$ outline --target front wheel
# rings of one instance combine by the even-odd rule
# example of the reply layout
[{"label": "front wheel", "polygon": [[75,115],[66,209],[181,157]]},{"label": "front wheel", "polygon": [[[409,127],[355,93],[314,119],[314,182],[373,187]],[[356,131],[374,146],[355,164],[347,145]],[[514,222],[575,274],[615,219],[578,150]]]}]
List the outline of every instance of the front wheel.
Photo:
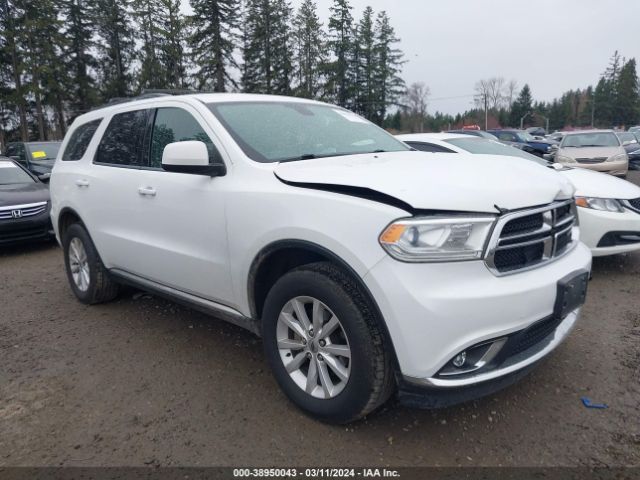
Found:
[{"label": "front wheel", "polygon": [[361,418],[385,402],[393,391],[394,385],[390,357],[373,311],[356,283],[347,275],[329,263],[316,263],[299,268],[286,274],[277,281],[266,298],[263,316],[263,339],[266,356],[280,386],[290,399],[306,412],[327,422],[344,423]]}]

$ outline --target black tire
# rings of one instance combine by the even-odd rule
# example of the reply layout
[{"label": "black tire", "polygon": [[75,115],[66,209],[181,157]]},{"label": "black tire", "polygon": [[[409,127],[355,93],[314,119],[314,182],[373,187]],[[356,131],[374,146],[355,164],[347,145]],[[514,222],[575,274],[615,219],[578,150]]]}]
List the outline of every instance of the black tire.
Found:
[{"label": "black tire", "polygon": [[[330,263],[321,262],[303,266],[287,273],[278,280],[268,293],[263,310],[262,323],[263,342],[266,356],[278,383],[289,399],[304,411],[316,418],[329,423],[347,423],[360,419],[386,402],[395,389],[391,355],[373,309],[358,285],[351,277]],[[333,398],[323,399],[313,397],[296,384],[287,372],[278,350],[276,329],[280,313],[287,302],[298,296],[307,296],[320,300],[339,318],[351,350],[350,368],[351,373],[342,391]]]},{"label": "black tire", "polygon": [[[70,226],[65,233],[62,240],[67,277],[72,291],[81,302],[87,304],[94,304],[106,302],[112,300],[117,296],[119,289],[119,285],[111,279],[101,260],[95,247],[88,233],[81,224],[76,223]],[[88,287],[84,291],[80,289],[74,280],[71,269],[69,252],[71,243],[76,238],[81,242],[87,257],[87,262],[89,269],[89,278]]]}]

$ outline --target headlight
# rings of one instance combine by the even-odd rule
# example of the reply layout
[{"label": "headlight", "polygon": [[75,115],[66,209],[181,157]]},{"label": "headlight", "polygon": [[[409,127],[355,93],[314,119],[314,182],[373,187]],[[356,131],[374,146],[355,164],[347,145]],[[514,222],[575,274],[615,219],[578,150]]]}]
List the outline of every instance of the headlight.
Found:
[{"label": "headlight", "polygon": [[380,244],[394,258],[408,262],[436,262],[470,260],[478,259],[482,257],[488,235],[495,220],[495,216],[484,216],[464,217],[438,217],[401,219],[389,225],[382,233],[379,238]]},{"label": "headlight", "polygon": [[624,208],[618,200],[614,199],[605,198],[585,197],[576,197],[576,205],[581,207],[594,209],[596,210],[621,213],[624,212]]},{"label": "headlight", "polygon": [[606,161],[609,162],[613,162],[624,161],[628,160],[627,154],[625,153],[621,153],[623,154],[618,154],[608,158]]},{"label": "headlight", "polygon": [[555,161],[558,163],[577,163],[575,159],[573,158],[561,155],[556,155]]}]

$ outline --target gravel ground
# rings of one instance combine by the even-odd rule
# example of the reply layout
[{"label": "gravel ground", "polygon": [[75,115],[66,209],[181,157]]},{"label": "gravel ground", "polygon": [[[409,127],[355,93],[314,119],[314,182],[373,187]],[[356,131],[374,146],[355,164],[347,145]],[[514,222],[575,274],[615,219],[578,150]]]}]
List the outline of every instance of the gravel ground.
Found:
[{"label": "gravel ground", "polygon": [[[49,244],[0,250],[0,466],[30,465],[122,466],[233,465],[243,466],[296,465],[355,466],[387,465],[394,466],[440,465],[615,466],[640,464],[640,253],[595,259],[589,295],[579,324],[565,343],[523,381],[495,395],[468,404],[435,411],[412,410],[392,403],[367,419],[348,427],[326,426],[303,415],[281,394],[264,361],[259,340],[239,328],[165,301],[130,290],[110,304],[88,307],[76,301],[67,285],[60,248]],[[611,406],[605,410],[586,409],[579,400],[582,395]],[[640,172],[632,172],[631,179],[640,184]]]}]

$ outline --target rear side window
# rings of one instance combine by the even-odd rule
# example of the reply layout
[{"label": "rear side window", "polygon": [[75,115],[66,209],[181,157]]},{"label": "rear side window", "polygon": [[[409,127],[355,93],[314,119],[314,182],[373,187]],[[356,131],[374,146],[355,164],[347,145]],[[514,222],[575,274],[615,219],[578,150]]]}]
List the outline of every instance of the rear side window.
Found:
[{"label": "rear side window", "polygon": [[195,140],[204,142],[208,150],[210,163],[221,163],[221,159],[212,141],[195,118],[188,112],[180,108],[168,107],[157,109],[152,135],[151,146],[150,168],[161,168],[162,157],[165,146],[170,143]]},{"label": "rear side window", "polygon": [[141,166],[143,161],[143,156],[142,151],[144,143],[144,139],[149,110],[137,110],[114,115],[111,120],[102,138],[97,150],[95,158],[95,163],[102,163],[117,166]]},{"label": "rear side window", "polygon": [[83,157],[90,142],[102,119],[97,119],[79,126],[75,129],[66,147],[62,157],[62,161],[75,161],[79,160]]}]

